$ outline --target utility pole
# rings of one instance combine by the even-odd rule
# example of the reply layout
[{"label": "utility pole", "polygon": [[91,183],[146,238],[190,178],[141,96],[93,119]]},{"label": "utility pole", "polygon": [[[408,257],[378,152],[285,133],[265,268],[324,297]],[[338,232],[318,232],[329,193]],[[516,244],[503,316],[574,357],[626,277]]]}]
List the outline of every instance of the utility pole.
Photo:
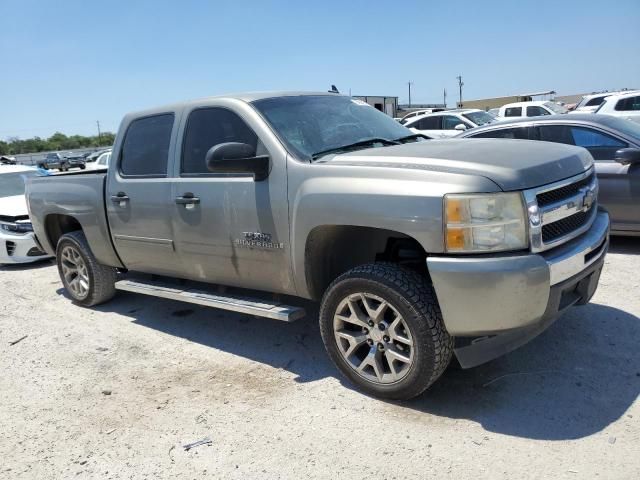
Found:
[{"label": "utility pole", "polygon": [[443,93],[443,102],[445,109],[447,104],[446,99],[447,95],[446,88],[444,88]]},{"label": "utility pole", "polygon": [[98,132],[99,142],[99,146],[101,143],[101,137],[100,124],[98,119],[96,122],[97,124]]},{"label": "utility pole", "polygon": [[458,81],[459,87],[459,107],[463,107],[462,100],[462,89],[464,85],[464,83],[462,80],[462,76],[460,75],[456,77]]},{"label": "utility pole", "polygon": [[408,87],[408,93],[409,101],[408,99],[409,108],[411,108],[411,87],[413,83],[414,82],[409,81],[408,83],[407,81]]}]

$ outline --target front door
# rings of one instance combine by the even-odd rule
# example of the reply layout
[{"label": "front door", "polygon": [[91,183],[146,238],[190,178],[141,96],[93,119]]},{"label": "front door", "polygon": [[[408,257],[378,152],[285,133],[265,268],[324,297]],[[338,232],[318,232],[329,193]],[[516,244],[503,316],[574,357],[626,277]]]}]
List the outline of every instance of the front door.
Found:
[{"label": "front door", "polygon": [[170,154],[173,150],[172,133],[177,120],[174,113],[164,113],[134,120],[126,128],[124,139],[114,150],[114,159],[109,169],[105,198],[108,218],[113,241],[117,252],[124,265],[130,270],[167,275],[175,275],[178,262],[174,247],[171,218],[171,184],[167,176]]},{"label": "front door", "polygon": [[[286,155],[282,149],[274,147],[274,139],[269,137],[266,144],[259,138],[251,124],[259,126],[251,111],[214,105],[185,112],[180,159],[172,186],[173,204],[171,208],[176,252],[180,259],[183,277],[213,283],[287,293],[294,289],[290,271],[290,260],[286,171]],[[205,156],[210,147],[227,142],[237,142],[251,145],[258,155],[269,155],[271,163],[270,176],[262,181],[254,181],[253,176],[246,174],[216,174],[209,172],[205,163]],[[264,146],[271,142],[271,149]]]}]

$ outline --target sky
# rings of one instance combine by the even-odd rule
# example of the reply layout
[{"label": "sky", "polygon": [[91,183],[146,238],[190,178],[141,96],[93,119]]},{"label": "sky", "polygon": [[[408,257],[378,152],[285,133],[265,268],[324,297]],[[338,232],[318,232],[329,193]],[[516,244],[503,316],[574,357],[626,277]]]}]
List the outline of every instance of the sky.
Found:
[{"label": "sky", "polygon": [[640,0],[593,1],[549,0],[523,1],[474,0],[438,1],[336,1],[332,0],[264,1],[127,0],[91,1],[0,0],[0,139],[49,136],[56,131],[71,134],[96,135],[98,120],[103,131],[116,131],[124,113],[182,100],[243,91],[286,90],[328,90],[333,83],[345,94],[398,96],[401,103],[407,103],[407,82],[412,81],[412,103],[441,102],[444,88],[451,106],[458,98],[457,75],[463,75],[465,100],[555,89],[559,95],[640,86]]}]

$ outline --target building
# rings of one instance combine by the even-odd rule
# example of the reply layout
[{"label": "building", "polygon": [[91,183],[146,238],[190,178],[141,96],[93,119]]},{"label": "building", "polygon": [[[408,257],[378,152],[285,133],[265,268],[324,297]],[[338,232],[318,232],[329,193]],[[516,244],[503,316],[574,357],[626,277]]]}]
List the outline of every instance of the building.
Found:
[{"label": "building", "polygon": [[486,111],[490,109],[497,108],[509,103],[531,101],[536,97],[548,97],[549,100],[556,92],[552,90],[548,91],[538,92],[524,94],[500,97],[496,97],[476,100],[465,100],[461,103],[457,102],[458,108],[472,108],[484,110]]},{"label": "building", "polygon": [[366,96],[354,95],[353,98],[361,100],[392,117],[396,117],[398,113],[398,97],[394,96]]}]

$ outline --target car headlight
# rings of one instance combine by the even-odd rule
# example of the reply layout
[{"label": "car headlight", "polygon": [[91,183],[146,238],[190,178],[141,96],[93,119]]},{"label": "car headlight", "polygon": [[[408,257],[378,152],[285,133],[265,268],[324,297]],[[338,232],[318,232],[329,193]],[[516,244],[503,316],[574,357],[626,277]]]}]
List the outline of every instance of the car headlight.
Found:
[{"label": "car headlight", "polygon": [[31,222],[25,221],[20,221],[16,222],[0,222],[0,229],[5,232],[13,234],[25,234],[33,231],[33,228]]},{"label": "car headlight", "polygon": [[528,247],[525,211],[522,197],[520,193],[496,193],[494,194],[451,194],[445,195],[444,205],[445,225],[445,246],[447,252],[489,252],[524,249]]}]

